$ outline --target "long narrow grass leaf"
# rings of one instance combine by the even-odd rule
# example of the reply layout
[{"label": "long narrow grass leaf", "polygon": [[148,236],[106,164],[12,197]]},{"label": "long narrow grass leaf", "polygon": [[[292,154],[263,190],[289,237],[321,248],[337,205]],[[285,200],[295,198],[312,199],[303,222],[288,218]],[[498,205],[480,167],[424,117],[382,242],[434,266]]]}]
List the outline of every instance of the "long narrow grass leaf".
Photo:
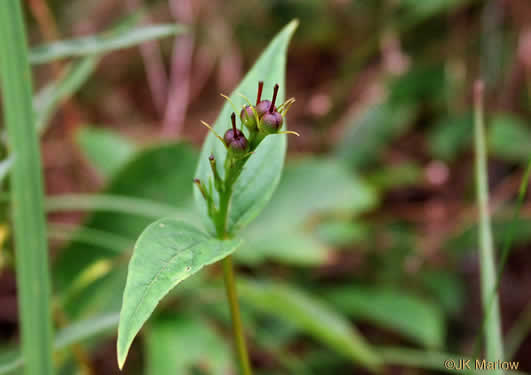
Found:
[{"label": "long narrow grass leaf", "polygon": [[531,160],[529,160],[527,167],[525,171],[520,185],[516,207],[515,207],[512,219],[512,225],[506,230],[502,252],[497,272],[495,285],[490,295],[489,299],[487,312],[484,317],[482,322],[480,334],[477,336],[476,347],[476,355],[479,351],[480,343],[483,336],[483,331],[492,311],[492,307],[498,292],[502,275],[509,256],[514,235],[514,229],[518,221],[526,194],[530,176],[531,176]]},{"label": "long narrow grass leaf", "polygon": [[103,33],[99,35],[60,41],[35,47],[31,49],[30,56],[31,63],[36,64],[40,64],[63,58],[100,54],[137,45],[147,41],[184,32],[185,28],[179,25],[160,25],[140,27],[130,30],[118,32]]},{"label": "long narrow grass leaf", "polygon": [[69,98],[76,92],[77,92],[93,73],[102,57],[100,55],[84,57],[80,62],[72,63],[67,69],[66,73],[58,80],[41,89],[34,99],[34,105],[36,120],[36,127],[39,134],[44,132],[49,121],[63,101]]},{"label": "long narrow grass leaf", "polygon": [[51,294],[48,264],[48,253],[43,198],[43,184],[38,139],[34,126],[34,115],[32,105],[32,88],[25,29],[21,6],[19,0],[9,0],[0,2],[0,67],[4,114],[8,135],[11,156],[14,160],[11,176],[11,194],[14,223],[17,281],[22,343],[22,351],[26,360],[25,375],[44,375],[53,374],[52,349],[53,335],[52,331],[50,298]]},{"label": "long narrow grass leaf", "polygon": [[[476,190],[478,203],[479,217],[479,251],[481,292],[484,315],[487,316],[484,332],[486,344],[486,358],[489,360],[503,360],[503,348],[501,330],[501,323],[498,299],[497,293],[495,293],[492,304],[489,302],[491,292],[495,289],[496,279],[496,271],[494,259],[494,254],[493,241],[490,220],[490,215],[488,209],[488,178],[485,133],[483,115],[483,84],[479,80],[474,88],[475,108],[475,154]],[[495,374],[501,374],[502,370],[495,370]]]}]

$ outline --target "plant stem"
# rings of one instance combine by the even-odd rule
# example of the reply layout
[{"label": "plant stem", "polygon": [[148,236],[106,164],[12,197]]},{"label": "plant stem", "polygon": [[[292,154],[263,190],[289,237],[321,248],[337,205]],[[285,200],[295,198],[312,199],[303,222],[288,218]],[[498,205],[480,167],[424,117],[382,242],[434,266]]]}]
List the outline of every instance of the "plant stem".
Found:
[{"label": "plant stem", "polygon": [[[238,294],[236,288],[236,278],[234,272],[234,267],[231,254],[223,260],[223,269],[225,288],[229,304],[232,326],[232,332],[234,340],[234,345],[240,366],[243,375],[252,375],[252,370],[244,334],[240,311],[240,306],[238,300]],[[230,201],[232,196],[232,187],[236,178],[241,170],[241,165],[240,168],[226,168],[225,186],[219,200],[219,209],[213,218],[215,223],[218,238],[224,240],[230,238],[230,234],[227,231],[227,225]]]},{"label": "plant stem", "polygon": [[232,255],[229,255],[223,260],[224,280],[227,297],[230,307],[233,335],[235,342],[235,346],[239,360],[242,374],[247,375],[252,375],[252,371],[251,367],[242,324],[240,311],[235,280],[235,276],[233,264]]},{"label": "plant stem", "polygon": [[[483,331],[485,330],[485,326],[492,312],[492,305],[494,302],[500,286],[501,278],[511,250],[511,246],[514,235],[514,229],[517,223],[527,190],[529,179],[531,175],[531,160],[530,158],[525,171],[519,189],[518,196],[512,219],[511,226],[506,230],[503,248],[498,267],[495,286],[490,295],[488,305],[487,314],[484,315],[480,329],[480,333],[477,335],[475,352],[473,357],[477,359],[481,346],[481,342],[483,338]],[[509,354],[507,357],[512,358]]]},{"label": "plant stem", "polygon": [[[479,212],[479,249],[481,292],[483,308],[483,314],[488,317],[485,325],[486,353],[487,360],[503,360],[503,348],[501,330],[501,323],[498,298],[498,294],[496,292],[490,302],[491,294],[496,285],[496,270],[494,262],[494,254],[493,243],[490,220],[490,216],[488,210],[488,178],[485,135],[483,113],[483,83],[479,81],[475,83],[474,92],[475,126],[475,141],[476,163],[475,167],[477,196]],[[495,372],[501,374],[501,370]]]},{"label": "plant stem", "polygon": [[38,140],[35,126],[32,102],[31,72],[29,66],[26,36],[22,10],[19,0],[2,0],[0,4],[0,67],[5,121],[9,137],[10,155],[14,159],[13,169],[10,177],[15,239],[18,303],[20,310],[22,349],[25,361],[24,374],[29,375],[48,375],[54,373],[52,356],[53,340],[50,299],[51,294],[48,264],[48,254],[43,199],[43,184]]},{"label": "plant stem", "polygon": [[[251,367],[242,324],[235,278],[235,274],[232,257],[230,254],[223,261],[224,281],[227,298],[229,303],[234,343],[242,375],[252,375],[252,371]],[[239,171],[234,172],[236,169],[227,168],[225,183],[225,188],[220,197],[219,209],[214,218],[218,238],[223,239],[227,239],[231,236],[227,231],[227,226],[229,207],[232,194],[232,186]]]}]

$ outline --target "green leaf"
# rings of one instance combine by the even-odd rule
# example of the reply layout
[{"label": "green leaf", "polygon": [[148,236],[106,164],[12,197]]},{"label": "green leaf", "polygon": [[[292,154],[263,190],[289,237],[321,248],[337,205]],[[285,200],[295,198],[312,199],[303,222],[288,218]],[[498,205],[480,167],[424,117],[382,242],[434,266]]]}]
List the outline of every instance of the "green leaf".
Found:
[{"label": "green leaf", "polygon": [[82,127],[76,136],[77,142],[87,157],[96,168],[107,178],[111,177],[135,152],[135,145],[124,137],[115,132],[104,129],[99,129],[87,127]]},{"label": "green leaf", "polygon": [[[89,210],[97,211],[85,221],[84,226],[94,230],[104,231],[112,235],[134,241],[147,226],[154,220],[181,212],[185,212],[187,217],[194,218],[193,223],[199,220],[193,209],[192,184],[194,169],[197,162],[197,151],[190,145],[178,142],[161,145],[140,151],[116,173],[102,194],[94,195],[72,195],[49,197],[46,202],[48,210],[74,211]],[[83,238],[75,237],[61,252],[56,259],[53,272],[55,289],[60,294],[66,290],[84,269],[94,262],[116,256],[116,250],[112,251],[103,246],[88,245]],[[128,248],[116,249],[123,251]]]},{"label": "green leaf", "polygon": [[403,0],[400,4],[404,7],[411,13],[410,16],[412,16],[424,18],[433,16],[443,12],[449,12],[468,2],[464,0],[424,0],[420,2],[415,0]]},{"label": "green leaf", "polygon": [[[531,219],[520,218],[515,221],[510,218],[495,218],[492,223],[492,228],[494,236],[495,245],[501,247],[503,243],[506,233],[511,232],[513,240],[512,240],[515,245],[524,245],[531,241]],[[475,224],[462,230],[446,242],[445,247],[455,252],[466,252],[475,250],[477,248],[478,226]]]},{"label": "green leaf", "polygon": [[463,150],[465,146],[469,145],[472,139],[473,127],[473,118],[471,113],[464,114],[450,116],[439,121],[437,123],[433,129],[432,128],[428,135],[428,142],[432,153],[435,158],[441,159],[447,161],[452,161],[457,157],[459,152]]},{"label": "green leaf", "polygon": [[416,163],[410,162],[405,162],[398,164],[393,164],[388,166],[384,165],[371,173],[368,179],[371,183],[381,191],[384,191],[398,188],[402,188],[420,183],[422,181],[423,173],[422,167]]},{"label": "green leaf", "polygon": [[[278,184],[283,167],[287,144],[286,135],[272,135],[265,138],[255,152],[248,160],[233,189],[233,196],[228,221],[228,231],[232,232],[244,226],[254,219],[270,199]],[[250,98],[254,98],[259,80],[265,81],[263,97],[271,97],[274,84],[278,83],[280,87],[278,98],[278,102],[282,102],[285,97],[285,73],[287,46],[298,24],[296,20],[289,24],[274,38],[255,64],[231,96],[233,103],[239,108],[246,103],[237,93],[241,93]],[[213,178],[208,158],[212,153],[217,161],[218,165],[223,166],[226,156],[225,146],[210,132],[203,145],[195,176],[206,184]],[[230,115],[234,108],[227,102],[222,109],[214,125],[214,129],[221,135],[230,127]],[[206,204],[198,189],[194,189],[195,200],[208,231],[214,233],[214,226],[208,215]],[[220,174],[224,178],[224,169],[220,167]],[[217,192],[214,192],[217,200]]]},{"label": "green leaf", "polygon": [[331,220],[325,220],[319,224],[316,230],[318,237],[325,243],[338,247],[355,245],[360,243],[369,237],[369,228],[364,222],[339,219],[333,219]]},{"label": "green leaf", "polygon": [[309,233],[305,233],[300,230],[282,232],[278,231],[266,233],[256,231],[254,233],[244,237],[245,241],[241,249],[234,255],[239,263],[243,263],[247,265],[257,266],[266,261],[270,260],[286,264],[307,267],[323,264],[331,257],[331,249],[319,241]]},{"label": "green leaf", "polygon": [[455,317],[461,312],[465,301],[465,286],[460,274],[454,273],[452,269],[445,271],[426,270],[420,274],[420,279],[424,285],[424,287],[438,303],[441,308],[445,310],[446,313]]},{"label": "green leaf", "polygon": [[446,98],[447,87],[446,80],[446,73],[444,65],[440,64],[433,65],[418,65],[413,67],[406,73],[390,81],[389,86],[389,96],[388,103],[399,106],[408,104],[411,105],[421,102],[440,102]]},{"label": "green leaf", "polygon": [[415,107],[412,105],[398,105],[387,102],[382,102],[369,107],[360,117],[356,116],[352,121],[343,140],[336,147],[336,155],[354,168],[364,168],[378,160],[388,144],[395,138],[403,133],[410,124],[415,112]]},{"label": "green leaf", "polygon": [[375,206],[378,199],[373,189],[359,177],[353,174],[339,160],[308,158],[294,162],[288,163],[273,198],[258,218],[247,229],[243,235],[246,241],[236,255],[240,259],[255,263],[266,259],[307,266],[321,264],[328,259],[330,250],[312,232],[305,230],[304,225],[319,214],[339,214],[348,216],[365,212]]},{"label": "green leaf", "polygon": [[201,368],[207,374],[228,374],[232,372],[230,346],[216,332],[209,322],[195,315],[182,313],[155,317],[151,323],[146,333],[145,345],[146,349],[146,375],[175,374],[188,374],[196,366]]},{"label": "green leaf", "polygon": [[275,316],[292,324],[300,330],[312,336],[326,345],[357,363],[371,370],[377,370],[381,364],[381,359],[366,341],[348,321],[334,311],[325,303],[316,298],[285,284],[266,282],[242,281],[238,284],[240,295],[244,302],[267,314]]},{"label": "green leaf", "polygon": [[125,288],[118,332],[117,350],[119,367],[122,369],[132,341],[144,323],[149,317],[160,300],[175,286],[207,265],[211,264],[225,257],[235,251],[240,244],[241,240],[229,240],[223,241],[212,238],[186,223],[170,218],[166,218],[155,222],[147,227],[138,239],[131,259]]},{"label": "green leaf", "polygon": [[531,154],[530,150],[531,140],[531,129],[521,119],[510,114],[498,114],[492,119],[489,133],[488,134],[488,140],[491,152],[495,155],[506,160],[513,161],[527,162]]},{"label": "green leaf", "polygon": [[11,218],[14,229],[19,316],[22,350],[26,358],[25,374],[30,375],[46,375],[54,373],[52,354],[53,335],[51,313],[51,293],[46,230],[43,197],[43,181],[40,152],[37,134],[34,125],[34,116],[32,104],[32,78],[28,58],[28,52],[24,16],[20,1],[1,1],[0,6],[0,78],[3,114],[9,140],[9,154],[13,161],[13,169],[10,177],[11,199]]},{"label": "green leaf", "polygon": [[150,40],[177,34],[184,32],[185,28],[179,25],[171,25],[161,25],[138,27],[131,30],[120,30],[119,32],[113,31],[95,36],[82,37],[77,39],[65,40],[39,46],[32,48],[30,52],[30,60],[32,64],[40,64],[67,57],[75,57],[100,54],[137,45]]},{"label": "green leaf", "polygon": [[387,288],[373,288],[349,286],[326,289],[324,294],[328,300],[342,312],[357,320],[367,321],[399,333],[428,348],[441,348],[444,342],[445,328],[443,313],[432,304],[418,297],[399,290]]},{"label": "green leaf", "polygon": [[43,134],[49,121],[58,109],[61,103],[73,95],[85,84],[88,79],[94,72],[102,56],[90,56],[84,58],[78,62],[72,63],[66,68],[66,72],[58,80],[51,83],[40,90],[34,97],[33,103],[36,119],[36,127],[39,134]]}]

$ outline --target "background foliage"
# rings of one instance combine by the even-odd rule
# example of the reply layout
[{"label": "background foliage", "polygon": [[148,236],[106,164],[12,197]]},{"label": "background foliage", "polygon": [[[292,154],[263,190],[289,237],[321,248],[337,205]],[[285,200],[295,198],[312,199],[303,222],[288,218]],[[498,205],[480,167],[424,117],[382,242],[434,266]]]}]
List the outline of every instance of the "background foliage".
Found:
[{"label": "background foliage", "polygon": [[[481,325],[474,181],[471,84],[479,75],[485,79],[489,182],[494,240],[498,252],[509,229],[513,236],[512,250],[499,287],[506,358],[518,360],[522,371],[531,371],[531,272],[531,205],[526,196],[517,222],[511,218],[531,143],[531,7],[528,0],[239,1],[91,1],[31,0],[24,3],[34,76],[34,111],[43,155],[48,233],[51,251],[56,360],[58,374],[117,374],[115,347],[116,328],[132,245],[144,228],[158,218],[173,215],[200,227],[202,219],[195,213],[191,183],[206,130],[198,120],[213,122],[225,102],[217,93],[231,93],[269,41],[286,24],[296,17],[301,22],[287,53],[286,96],[298,99],[289,114],[289,127],[303,135],[289,138],[287,161],[280,183],[268,206],[243,233],[244,242],[236,253],[243,316],[256,374],[346,374],[370,371],[360,366],[360,357],[384,363],[384,374],[443,372],[443,361],[452,355],[473,357],[475,341]],[[227,374],[236,370],[232,357],[229,321],[219,267],[213,266],[183,282],[164,299],[132,346],[125,374]],[[0,209],[0,373],[19,373],[23,360],[17,348],[19,332],[14,275],[13,231],[7,198]],[[3,192],[10,192],[9,157],[0,163]],[[149,38],[142,31],[151,24],[160,25]],[[8,155],[4,142],[0,154]]]}]

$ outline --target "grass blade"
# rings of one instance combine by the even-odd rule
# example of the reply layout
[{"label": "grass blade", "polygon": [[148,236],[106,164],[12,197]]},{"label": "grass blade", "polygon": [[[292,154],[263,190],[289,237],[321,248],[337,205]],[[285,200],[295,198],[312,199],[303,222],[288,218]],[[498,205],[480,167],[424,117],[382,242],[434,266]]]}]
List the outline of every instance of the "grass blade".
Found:
[{"label": "grass blade", "polygon": [[39,134],[41,134],[46,130],[46,126],[51,118],[55,113],[62,102],[69,98],[81,88],[95,70],[102,56],[87,56],[79,62],[73,63],[67,68],[67,72],[58,80],[52,83],[40,90],[34,99],[34,106],[36,114],[36,127]]},{"label": "grass blade", "polygon": [[[501,323],[498,298],[498,294],[495,293],[490,304],[491,292],[495,290],[496,280],[496,270],[494,260],[494,253],[489,211],[488,210],[488,181],[486,147],[485,133],[483,115],[483,82],[477,81],[474,89],[475,123],[475,150],[476,156],[475,160],[476,186],[479,214],[479,249],[481,294],[484,313],[487,318],[484,331],[486,346],[486,351],[485,355],[488,360],[503,360],[503,348],[501,330]],[[496,370],[495,374],[501,374],[502,370]]]},{"label": "grass blade", "polygon": [[52,331],[50,297],[50,282],[48,266],[48,253],[44,212],[42,172],[40,166],[40,160],[38,139],[34,126],[31,79],[22,9],[19,0],[10,0],[0,2],[0,63],[5,122],[7,126],[11,154],[15,158],[11,175],[11,191],[14,223],[18,293],[22,339],[22,350],[26,359],[26,374],[44,375],[53,374],[52,351]]},{"label": "grass blade", "polygon": [[30,57],[31,64],[40,64],[63,58],[100,54],[115,50],[126,48],[154,39],[177,34],[184,32],[185,28],[181,25],[161,25],[141,27],[126,31],[106,33],[98,35],[60,41],[31,48]]}]

